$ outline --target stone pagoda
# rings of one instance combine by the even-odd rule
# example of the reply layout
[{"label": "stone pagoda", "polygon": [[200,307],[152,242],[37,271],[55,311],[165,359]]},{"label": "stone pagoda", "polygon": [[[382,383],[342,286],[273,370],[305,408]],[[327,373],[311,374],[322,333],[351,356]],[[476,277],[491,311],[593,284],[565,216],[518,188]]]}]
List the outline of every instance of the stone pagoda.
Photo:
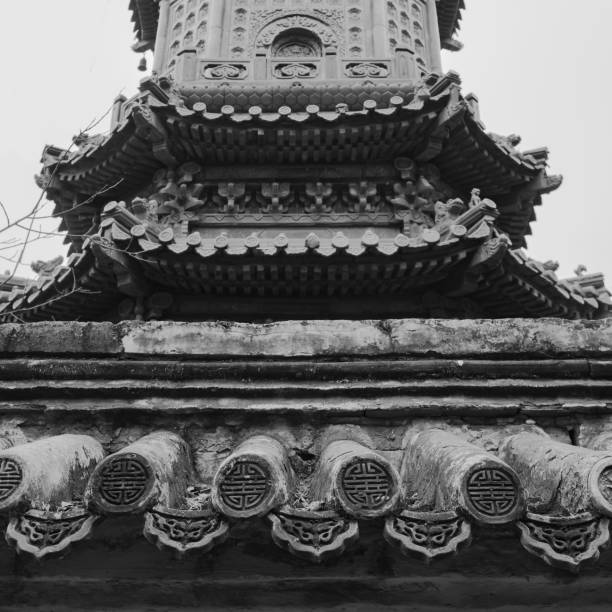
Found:
[{"label": "stone pagoda", "polygon": [[[441,49],[460,51],[457,36],[464,0],[130,0],[139,53],[153,53],[153,68],[132,98],[116,98],[108,133],[75,137],[72,148],[45,147],[38,183],[54,203],[70,248],[67,261],[37,262],[38,279],[0,292],[0,516],[8,545],[0,550],[0,578],[8,604],[19,610],[51,605],[69,609],[177,610],[182,608],[315,610],[349,605],[351,610],[457,608],[573,609],[571,605],[606,605],[612,557],[605,554],[612,511],[612,302],[601,275],[583,273],[561,281],[555,262],[537,263],[522,250],[542,197],[561,186],[561,177],[547,173],[548,150],[520,151],[520,138],[486,131],[475,95],[462,93],[459,75],[442,71]],[[587,577],[567,581],[563,572],[583,570]]]}]

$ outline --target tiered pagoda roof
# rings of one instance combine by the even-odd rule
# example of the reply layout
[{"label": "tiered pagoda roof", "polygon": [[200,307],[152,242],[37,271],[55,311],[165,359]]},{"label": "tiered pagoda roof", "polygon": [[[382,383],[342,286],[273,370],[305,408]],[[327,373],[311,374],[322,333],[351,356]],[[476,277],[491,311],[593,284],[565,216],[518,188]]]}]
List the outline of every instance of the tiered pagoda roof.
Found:
[{"label": "tiered pagoda roof", "polygon": [[[554,266],[536,263],[521,252],[542,196],[560,187],[562,177],[547,174],[548,150],[519,151],[520,138],[489,133],[481,121],[476,96],[462,94],[457,74],[405,77],[385,59],[361,66],[367,76],[357,78],[346,71],[329,79],[230,78],[236,65],[221,63],[222,77],[206,78],[208,59],[198,59],[197,50],[185,47],[174,68],[144,79],[136,97],[116,100],[109,133],[75,138],[75,150],[46,147],[39,183],[53,202],[71,251],[67,264],[10,296],[0,308],[4,320],[158,318],[192,320],[228,317],[243,320],[331,317],[483,317],[538,316],[597,318],[607,315],[611,300],[600,276],[559,280]],[[140,43],[152,40],[160,7],[154,0],[132,0],[130,5]],[[449,39],[458,27],[464,0],[441,0],[435,4],[442,41]]]},{"label": "tiered pagoda roof", "polygon": [[[231,316],[241,320],[266,315],[273,318],[363,315],[365,311],[381,316],[445,316],[531,316],[598,317],[607,312],[610,301],[602,282],[560,281],[554,271],[527,258],[520,250],[541,197],[561,184],[560,177],[547,175],[547,150],[519,152],[512,139],[488,133],[479,119],[476,99],[462,96],[456,75],[417,84],[355,88],[338,86],[333,92],[305,91],[309,104],[304,108],[292,91],[278,91],[258,107],[243,91],[180,91],[165,79],[143,81],[141,93],[126,103],[122,117],[107,135],[81,140],[75,153],[47,147],[40,181],[54,201],[73,254],[54,274],[15,294],[2,308],[8,321],[14,313],[27,320],[84,318],[93,320],[126,316],[125,299],[164,295],[166,316],[183,319]],[[456,212],[436,223],[435,201],[445,194],[463,197]],[[409,191],[423,189],[422,212],[411,208]],[[163,205],[152,215],[143,202]]]}]

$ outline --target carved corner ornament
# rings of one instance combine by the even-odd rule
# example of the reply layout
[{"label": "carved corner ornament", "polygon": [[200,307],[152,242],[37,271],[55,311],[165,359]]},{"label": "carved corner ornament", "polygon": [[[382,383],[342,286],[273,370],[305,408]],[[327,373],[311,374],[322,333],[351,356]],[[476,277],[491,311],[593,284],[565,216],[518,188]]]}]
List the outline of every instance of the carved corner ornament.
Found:
[{"label": "carved corner ornament", "polygon": [[316,511],[294,508],[285,506],[269,514],[268,519],[272,525],[272,537],[277,546],[291,553],[292,555],[318,563],[341,555],[349,545],[355,542],[359,537],[359,530],[357,521],[328,510]]},{"label": "carved corner ornament", "polygon": [[89,512],[84,508],[72,508],[67,510],[53,511],[46,511],[31,509],[24,513],[11,518],[7,527],[6,536],[6,541],[19,552],[29,554],[40,560],[49,555],[61,553],[67,549],[73,544],[90,536],[94,524],[100,517]]},{"label": "carved corner ornament", "polygon": [[427,562],[455,554],[462,548],[470,544],[472,536],[471,524],[454,511],[442,512],[421,512],[405,510],[399,514],[387,518],[384,531],[385,539],[391,544],[400,548],[401,552],[407,556],[415,555]]},{"label": "carved corner ornament", "polygon": [[596,561],[600,555],[600,551],[608,547],[610,542],[609,523],[608,518],[589,513],[579,515],[563,517],[548,516],[532,513],[527,513],[526,518],[517,524],[521,533],[521,543],[526,550],[544,560],[547,564],[577,573],[584,563]]},{"label": "carved corner ornament", "polygon": [[169,508],[162,506],[157,506],[145,514],[144,535],[148,541],[157,546],[160,550],[165,548],[175,551],[180,555],[193,551],[204,553],[211,551],[214,547],[222,543],[227,539],[229,532],[229,525],[220,514],[210,509],[200,510],[181,510]]}]

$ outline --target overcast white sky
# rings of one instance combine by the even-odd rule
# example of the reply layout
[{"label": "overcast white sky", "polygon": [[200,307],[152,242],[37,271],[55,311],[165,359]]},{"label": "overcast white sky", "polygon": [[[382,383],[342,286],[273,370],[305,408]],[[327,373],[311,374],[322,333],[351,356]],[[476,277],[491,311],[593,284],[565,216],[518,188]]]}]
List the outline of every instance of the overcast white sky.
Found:
[{"label": "overcast white sky", "polygon": [[[468,5],[460,37],[466,48],[458,54],[445,53],[444,68],[457,70],[463,78],[465,92],[473,91],[479,97],[482,117],[489,130],[502,134],[519,133],[523,138],[522,148],[550,147],[551,172],[564,174],[565,182],[560,191],[546,197],[528,242],[530,255],[541,260],[559,259],[562,276],[569,276],[580,262],[592,272],[604,270],[612,286],[612,248],[608,237],[612,220],[608,202],[611,171],[612,115],[609,108],[612,91],[608,68],[612,55],[612,0],[465,0]],[[137,70],[138,58],[129,48],[134,39],[125,0],[24,0],[3,3],[0,25],[0,60],[4,91],[0,104],[0,199],[14,217],[31,208],[39,195],[32,176],[40,170],[39,157],[45,143],[68,147],[72,136],[106,111],[117,93],[133,94],[142,75]],[[65,253],[59,238],[35,243],[25,252],[24,263]],[[0,257],[15,257],[17,249],[0,250]],[[0,258],[0,271],[12,269],[11,263]],[[46,228],[53,230],[58,223],[48,220]],[[30,274],[27,265],[18,270],[21,275]]]}]

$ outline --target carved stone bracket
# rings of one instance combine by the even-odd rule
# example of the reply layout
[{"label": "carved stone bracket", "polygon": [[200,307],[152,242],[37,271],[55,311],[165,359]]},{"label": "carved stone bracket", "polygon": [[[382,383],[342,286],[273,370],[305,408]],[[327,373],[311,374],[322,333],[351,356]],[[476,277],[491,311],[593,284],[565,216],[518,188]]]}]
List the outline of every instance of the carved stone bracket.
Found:
[{"label": "carved stone bracket", "polygon": [[64,551],[74,543],[87,538],[91,533],[94,523],[100,518],[90,513],[84,508],[75,508],[64,511],[50,511],[30,510],[23,514],[11,518],[6,531],[6,541],[19,552],[30,554],[38,559]]},{"label": "carved stone bracket", "polygon": [[403,511],[402,513],[389,517],[386,521],[384,534],[387,541],[391,544],[399,547],[404,555],[416,555],[428,562],[434,559],[440,558],[457,553],[460,547],[467,546],[471,541],[471,525],[463,518],[454,512],[425,512]]},{"label": "carved stone bracket", "polygon": [[175,507],[184,497],[188,484],[192,479],[192,467],[189,447],[183,439],[171,432],[156,432],[144,437],[120,451],[109,456],[98,465],[88,484],[85,497],[90,508],[101,514],[118,514],[141,513],[157,504]]},{"label": "carved stone bracket", "polygon": [[287,183],[264,183],[261,187],[261,195],[263,199],[263,212],[285,212],[287,209],[286,199],[291,195],[291,186]]},{"label": "carved stone bracket", "polygon": [[181,555],[191,551],[206,553],[226,540],[229,532],[229,524],[216,512],[210,508],[202,510],[178,510],[162,506],[158,506],[146,513],[143,532],[146,538],[160,549],[167,548],[175,551]]},{"label": "carved stone bracket", "polygon": [[381,517],[392,511],[399,499],[399,478],[396,470],[387,459],[378,453],[356,442],[346,440],[333,442],[326,447],[321,456],[313,479],[312,488],[313,499],[329,505],[337,504],[350,516],[363,519]]},{"label": "carved stone bracket", "polygon": [[295,478],[285,447],[275,439],[265,436],[256,436],[245,441],[223,462],[214,478],[212,493],[213,505],[223,514],[232,518],[241,519],[265,515],[273,509],[286,503]]},{"label": "carved stone bracket", "polygon": [[417,433],[408,440],[402,463],[401,474],[405,502],[411,510],[432,509],[436,511],[460,511],[482,524],[504,524],[514,521],[523,514],[524,502],[519,478],[510,466],[494,455],[445,430],[432,429]]},{"label": "carved stone bracket", "polygon": [[372,210],[372,201],[376,198],[378,190],[376,184],[369,182],[359,182],[361,183],[349,184],[349,195],[351,200],[351,204],[349,210],[352,212],[368,212]]},{"label": "carved stone bracket", "polygon": [[592,514],[586,513],[580,515],[559,517],[527,513],[526,518],[518,523],[521,534],[521,543],[526,550],[542,559],[550,565],[574,572],[578,572],[584,563],[594,561],[599,558],[601,550],[609,546],[610,537],[609,528],[609,519]]},{"label": "carved stone bracket", "polygon": [[286,506],[279,510],[269,514],[268,518],[272,525],[272,538],[279,547],[288,551],[295,556],[307,559],[318,563],[333,557],[340,556],[350,544],[356,541],[359,536],[358,522],[344,517],[332,511],[316,511],[297,509]]}]

